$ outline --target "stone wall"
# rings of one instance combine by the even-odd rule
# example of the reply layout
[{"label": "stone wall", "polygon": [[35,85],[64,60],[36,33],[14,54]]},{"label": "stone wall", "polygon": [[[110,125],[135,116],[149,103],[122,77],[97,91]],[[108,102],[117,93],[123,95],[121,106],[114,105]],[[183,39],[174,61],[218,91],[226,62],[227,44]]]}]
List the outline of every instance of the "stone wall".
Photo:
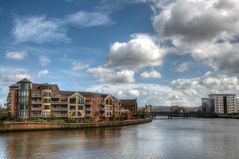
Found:
[{"label": "stone wall", "polygon": [[88,128],[107,127],[113,127],[131,125],[145,123],[150,122],[153,120],[151,119],[138,119],[136,120],[129,120],[123,121],[107,122],[89,123],[50,123],[46,122],[42,123],[32,122],[25,122],[27,123],[21,122],[10,122],[0,123],[0,132],[16,131],[20,131],[39,130],[45,130],[64,129],[73,129]]}]

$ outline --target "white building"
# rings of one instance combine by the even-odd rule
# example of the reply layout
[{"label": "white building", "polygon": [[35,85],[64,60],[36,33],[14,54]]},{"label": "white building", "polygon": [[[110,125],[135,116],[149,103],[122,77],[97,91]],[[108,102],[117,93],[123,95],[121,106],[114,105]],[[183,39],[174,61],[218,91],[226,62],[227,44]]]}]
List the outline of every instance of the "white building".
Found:
[{"label": "white building", "polygon": [[239,112],[239,103],[237,99],[235,94],[211,94],[210,93],[209,98],[202,98],[202,105],[204,109],[204,112],[208,112],[223,113],[227,114],[228,113],[235,113]]}]

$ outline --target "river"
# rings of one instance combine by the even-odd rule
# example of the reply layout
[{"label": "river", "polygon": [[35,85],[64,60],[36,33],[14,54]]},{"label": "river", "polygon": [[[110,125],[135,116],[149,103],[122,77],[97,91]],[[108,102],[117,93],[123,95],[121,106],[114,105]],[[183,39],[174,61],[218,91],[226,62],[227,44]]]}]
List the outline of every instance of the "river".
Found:
[{"label": "river", "polygon": [[42,131],[1,133],[0,136],[0,158],[12,158],[23,159],[27,158],[44,159],[62,159],[66,158],[73,159],[130,159],[190,159],[234,159],[239,158],[239,120],[231,119],[198,119],[194,118],[186,119],[177,118],[173,119],[159,118],[150,123],[123,127],[75,130]]}]

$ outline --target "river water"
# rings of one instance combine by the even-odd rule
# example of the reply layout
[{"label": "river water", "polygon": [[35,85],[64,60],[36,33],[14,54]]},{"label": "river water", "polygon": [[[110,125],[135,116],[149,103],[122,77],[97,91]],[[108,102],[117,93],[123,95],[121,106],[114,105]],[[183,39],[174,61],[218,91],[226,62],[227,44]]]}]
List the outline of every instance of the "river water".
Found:
[{"label": "river water", "polygon": [[174,119],[158,118],[152,122],[145,124],[114,128],[103,128],[95,129],[73,130],[44,131],[26,132],[0,133],[0,158],[12,158],[23,159],[27,158],[46,159],[62,159],[66,158],[73,159],[105,159],[109,158],[118,159],[198,159],[235,159],[239,158],[239,120],[227,119],[198,119],[194,118],[186,119]]}]

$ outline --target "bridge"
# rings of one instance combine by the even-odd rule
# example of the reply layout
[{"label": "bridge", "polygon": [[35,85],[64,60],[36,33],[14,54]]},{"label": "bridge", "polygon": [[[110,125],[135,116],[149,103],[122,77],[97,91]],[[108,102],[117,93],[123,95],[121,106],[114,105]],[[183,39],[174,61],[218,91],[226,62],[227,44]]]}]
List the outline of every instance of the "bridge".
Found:
[{"label": "bridge", "polygon": [[218,117],[218,114],[214,113],[197,112],[196,112],[152,112],[148,114],[154,119],[156,119],[157,116],[166,116],[169,118],[167,119],[172,119],[174,117],[181,117],[185,119],[188,119],[189,117],[204,118],[214,118]]}]

